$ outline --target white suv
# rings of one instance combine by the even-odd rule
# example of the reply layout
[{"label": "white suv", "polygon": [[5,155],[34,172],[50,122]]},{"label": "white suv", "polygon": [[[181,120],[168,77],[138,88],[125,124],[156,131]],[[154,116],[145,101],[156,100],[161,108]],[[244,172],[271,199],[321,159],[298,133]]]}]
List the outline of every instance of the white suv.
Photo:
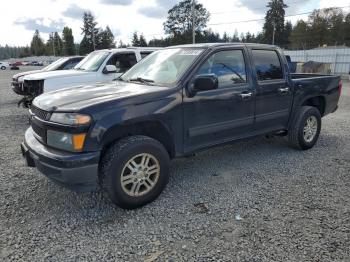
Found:
[{"label": "white suv", "polygon": [[8,66],[9,68],[9,64],[6,62],[0,62],[0,69],[3,70],[5,70]]},{"label": "white suv", "polygon": [[100,50],[92,52],[71,70],[46,72],[33,74],[28,75],[24,77],[24,81],[23,90],[32,98],[44,93],[70,87],[100,83],[109,82],[114,80],[120,76],[143,58],[159,48],[154,48],[130,47],[132,48],[108,49]]}]

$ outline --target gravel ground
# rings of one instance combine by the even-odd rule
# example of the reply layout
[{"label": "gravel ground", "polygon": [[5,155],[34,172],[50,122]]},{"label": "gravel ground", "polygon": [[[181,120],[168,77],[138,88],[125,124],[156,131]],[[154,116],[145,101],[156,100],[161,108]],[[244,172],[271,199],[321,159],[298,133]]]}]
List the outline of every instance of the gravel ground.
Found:
[{"label": "gravel ground", "polygon": [[74,193],[51,182],[36,170],[26,167],[22,159],[19,146],[28,125],[26,110],[15,105],[20,98],[9,89],[10,76],[15,72],[7,70],[0,73],[0,260],[9,261],[208,261],[350,261],[350,87],[347,82],[344,86],[339,111],[324,118],[323,127],[318,144],[311,150],[304,152],[291,149],[283,138],[274,138],[270,140],[259,138],[209,150],[190,158],[179,159],[172,162],[170,182],[163,194],[154,202],[138,210],[126,211],[113,206],[101,193]]}]

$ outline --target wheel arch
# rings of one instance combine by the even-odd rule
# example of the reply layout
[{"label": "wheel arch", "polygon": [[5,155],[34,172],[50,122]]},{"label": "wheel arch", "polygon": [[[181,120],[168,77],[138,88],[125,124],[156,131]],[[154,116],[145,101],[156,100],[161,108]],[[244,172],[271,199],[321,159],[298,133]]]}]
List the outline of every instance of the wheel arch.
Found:
[{"label": "wheel arch", "polygon": [[102,141],[102,151],[104,151],[113,143],[125,137],[129,136],[142,135],[147,136],[156,140],[160,142],[165,148],[169,154],[169,157],[172,158],[175,156],[175,146],[173,137],[170,130],[165,124],[158,120],[149,120],[140,122],[118,125],[111,128],[106,132]]},{"label": "wheel arch", "polygon": [[323,115],[324,117],[326,106],[326,101],[324,97],[322,96],[313,96],[315,97],[310,97],[306,99],[302,102],[300,106],[310,106],[314,107],[318,109],[322,117]]}]

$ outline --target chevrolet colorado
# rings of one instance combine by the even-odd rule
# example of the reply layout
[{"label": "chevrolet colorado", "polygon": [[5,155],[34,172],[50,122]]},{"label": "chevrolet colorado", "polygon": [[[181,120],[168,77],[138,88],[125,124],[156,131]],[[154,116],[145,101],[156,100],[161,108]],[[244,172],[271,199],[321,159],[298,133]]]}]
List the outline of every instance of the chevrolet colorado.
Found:
[{"label": "chevrolet colorado", "polygon": [[76,189],[92,189],[100,185],[105,189],[112,201],[121,207],[129,209],[136,208],[151,202],[162,192],[168,181],[170,159],[189,155],[199,150],[241,139],[259,135],[272,134],[286,135],[292,146],[304,150],[313,148],[320,134],[322,117],[336,110],[342,87],[340,77],[308,74],[290,74],[286,59],[281,50],[275,46],[237,43],[238,44],[205,44],[170,47],[153,53],[129,70],[115,83],[105,85],[85,86],[41,95],[34,100],[30,110],[31,118],[31,126],[26,132],[21,148],[28,165],[34,167],[50,178],[57,182]]}]

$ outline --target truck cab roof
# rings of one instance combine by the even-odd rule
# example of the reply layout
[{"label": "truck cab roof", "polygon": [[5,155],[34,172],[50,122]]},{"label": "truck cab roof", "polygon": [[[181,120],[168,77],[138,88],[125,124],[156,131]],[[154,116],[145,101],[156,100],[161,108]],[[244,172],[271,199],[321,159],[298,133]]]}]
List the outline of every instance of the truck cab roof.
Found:
[{"label": "truck cab roof", "polygon": [[227,47],[239,47],[243,46],[257,48],[273,48],[278,49],[278,47],[274,45],[263,44],[251,43],[231,42],[233,43],[206,43],[190,44],[180,45],[168,47],[169,48],[208,48]]}]

